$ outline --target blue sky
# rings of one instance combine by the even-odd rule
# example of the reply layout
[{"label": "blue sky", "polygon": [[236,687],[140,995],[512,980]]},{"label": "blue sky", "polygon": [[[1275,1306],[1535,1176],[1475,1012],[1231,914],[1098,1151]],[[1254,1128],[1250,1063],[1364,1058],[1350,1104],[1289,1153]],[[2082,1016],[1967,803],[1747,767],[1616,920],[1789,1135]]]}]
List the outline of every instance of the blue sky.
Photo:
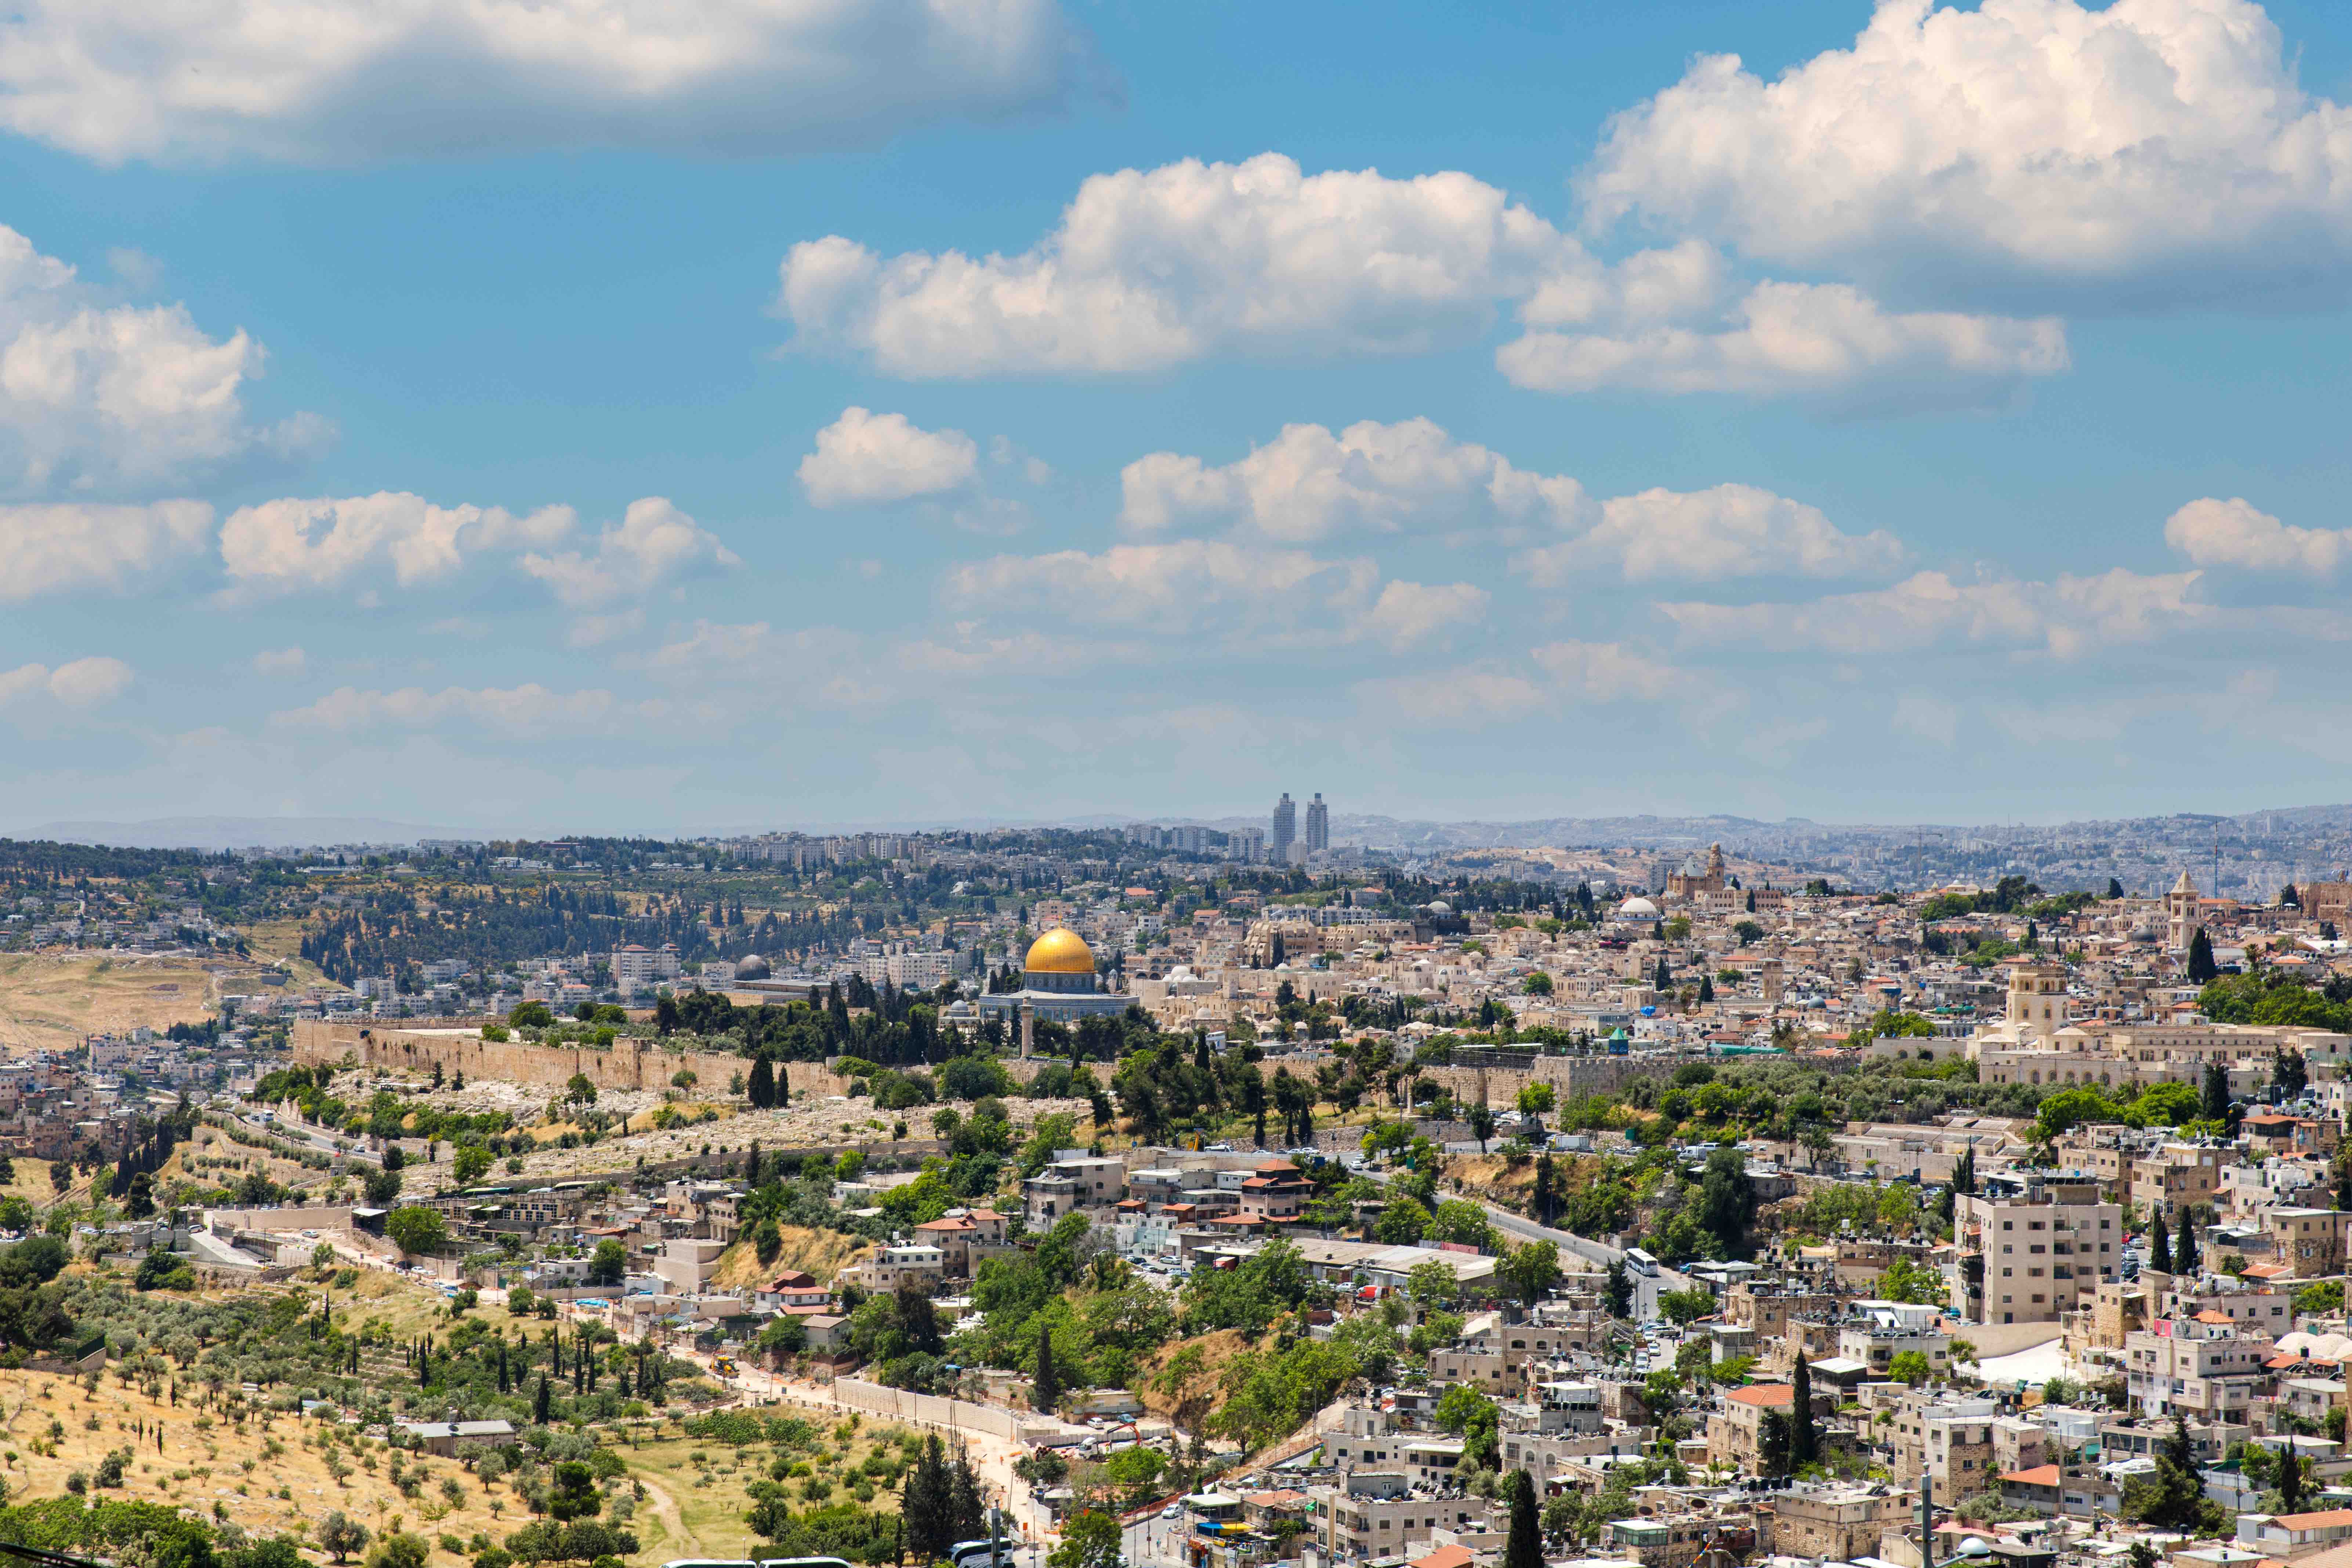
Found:
[{"label": "blue sky", "polygon": [[1748,6],[1107,6],[1069,0],[713,0],[695,34],[612,4],[241,0],[167,26],[128,0],[36,0],[0,33],[0,831],[64,817],[350,813],[509,832],[1083,814],[1220,815],[1318,788],[1346,809],[1460,817],[1654,809],[1883,819],[2054,818],[2342,799],[2347,279],[2352,279],[2352,26],[2338,7],[2191,0]]}]

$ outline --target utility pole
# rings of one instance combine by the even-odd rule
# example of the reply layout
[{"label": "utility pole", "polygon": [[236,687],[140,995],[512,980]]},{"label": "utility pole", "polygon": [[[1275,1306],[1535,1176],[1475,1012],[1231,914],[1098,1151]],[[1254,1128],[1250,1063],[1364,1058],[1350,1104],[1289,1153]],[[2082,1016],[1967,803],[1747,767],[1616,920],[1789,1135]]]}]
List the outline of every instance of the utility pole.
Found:
[{"label": "utility pole", "polygon": [[1918,1509],[1922,1568],[1937,1568],[1934,1547],[1933,1527],[1932,1476],[1923,1473],[1920,1479]]}]

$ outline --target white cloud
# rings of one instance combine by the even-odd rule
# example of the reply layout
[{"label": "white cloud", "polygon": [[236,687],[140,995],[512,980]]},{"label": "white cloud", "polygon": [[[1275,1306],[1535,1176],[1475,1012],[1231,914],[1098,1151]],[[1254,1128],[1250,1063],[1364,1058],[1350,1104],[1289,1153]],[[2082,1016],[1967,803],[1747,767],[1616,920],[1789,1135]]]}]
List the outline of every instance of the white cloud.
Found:
[{"label": "white cloud", "polygon": [[339,587],[363,576],[387,574],[403,587],[444,579],[483,552],[555,543],[572,531],[577,517],[570,507],[549,507],[526,514],[470,505],[443,508],[408,492],[382,492],[357,498],[275,500],[237,510],[223,524],[220,544],[224,565],[244,596]]},{"label": "white cloud", "polygon": [[324,439],[324,423],[302,415],[266,429],[248,423],[240,395],[244,383],[261,374],[265,352],[241,331],[222,341],[205,335],[183,306],[110,306],[79,282],[72,267],[37,252],[23,235],[0,226],[0,487],[37,490],[107,490],[148,489],[201,479],[259,456],[283,459],[302,455]]},{"label": "white cloud", "polygon": [[7,563],[0,577],[0,601],[20,601],[44,595],[93,588],[121,589],[133,578],[203,546],[213,519],[213,508],[201,501],[183,500],[136,505],[75,503],[0,506],[0,555]]},{"label": "white cloud", "polygon": [[1895,729],[1948,751],[1957,743],[1959,714],[1956,706],[1929,693],[1906,693],[1896,700],[1890,721]]},{"label": "white cloud", "polygon": [[562,605],[591,610],[643,594],[697,566],[740,564],[740,559],[666,498],[648,497],[631,502],[620,524],[602,531],[593,553],[573,551],[552,556],[532,553],[521,558],[524,571],[546,583]]},{"label": "white cloud", "polygon": [[1457,625],[1475,622],[1484,616],[1490,595],[1470,584],[1430,584],[1403,581],[1388,582],[1363,619],[1368,634],[1395,651],[1402,652],[1441,634]]},{"label": "white cloud", "polygon": [[812,503],[821,507],[899,501],[955,491],[971,485],[978,467],[978,447],[970,437],[959,430],[923,431],[900,413],[877,415],[854,405],[815,436],[815,449],[802,459],[797,475]]},{"label": "white cloud", "polygon": [[131,666],[112,657],[88,657],[54,668],[32,662],[0,673],[0,707],[10,706],[25,698],[44,694],[68,708],[88,709],[110,700],[127,689],[136,677]]},{"label": "white cloud", "polygon": [[538,733],[569,729],[597,729],[624,715],[656,717],[657,706],[621,704],[609,690],[586,689],[565,693],[530,683],[509,689],[449,687],[436,692],[415,687],[385,690],[342,687],[305,707],[272,713],[270,722],[278,727],[343,731],[379,728],[425,729],[456,720],[499,731]]},{"label": "white cloud", "polygon": [[1511,383],[1528,390],[1580,394],[1614,387],[1661,393],[1866,395],[1876,400],[1900,391],[1907,403],[1979,404],[2004,396],[2022,381],[2064,372],[2070,362],[2063,324],[2053,318],[2031,320],[1942,312],[1891,313],[1849,286],[1769,282],[1757,285],[1714,327],[1656,324],[1622,334],[1535,331],[1498,350],[1496,362]]},{"label": "white cloud", "polygon": [[2063,363],[2063,335],[2053,324],[1886,316],[1850,290],[1813,293],[1799,284],[1738,300],[1721,256],[1688,242],[1608,264],[1499,189],[1457,171],[1393,180],[1370,170],[1305,174],[1295,160],[1269,152],[1236,164],[1187,162],[1088,177],[1047,238],[1018,256],[912,252],[887,258],[840,235],[795,245],[781,265],[779,305],[806,348],[863,355],[887,374],[909,378],[1136,374],[1160,371],[1217,354],[1408,353],[1474,341],[1509,306],[1538,336],[1501,362],[1520,384],[1570,391],[1605,385],[1651,390],[1825,393],[1890,375],[1913,382],[1942,364],[1952,376],[2009,381]]},{"label": "white cloud", "polygon": [[259,159],[326,163],[602,145],[676,147],[732,154],[822,148],[949,115],[999,116],[1063,101],[1086,66],[1082,43],[1052,0],[715,0],[691,6],[613,5],[606,0],[243,0],[162,7],[124,0],[26,0],[0,29],[0,125],[104,162]]},{"label": "white cloud", "polygon": [[1210,467],[1195,457],[1159,451],[1129,464],[1121,472],[1121,526],[1137,534],[1162,533],[1192,518],[1230,519],[1267,538],[1294,544],[1317,542],[1344,531],[1398,532],[1454,525],[1541,523],[1549,530],[1571,525],[1591,512],[1582,487],[1571,478],[1528,473],[1483,446],[1456,440],[1432,420],[1417,418],[1391,424],[1363,420],[1335,435],[1320,424],[1287,425],[1275,440],[1229,466]]},{"label": "white cloud", "polygon": [[2093,577],[2061,576],[2052,584],[2005,579],[1958,584],[1941,572],[1922,572],[1883,590],[1828,596],[1807,602],[1727,605],[1700,603],[1665,603],[1658,605],[1690,645],[1861,655],[1916,652],[1952,644],[2023,650],[2039,646],[2063,658],[2151,638],[2164,625],[2193,622],[2209,613],[2190,596],[2200,573],[2146,576],[2118,568]]},{"label": "white cloud", "polygon": [[1592,569],[1614,565],[1629,582],[1670,577],[1703,580],[1784,574],[1820,578],[1864,575],[1895,568],[1906,554],[1900,542],[1883,530],[1858,536],[1841,531],[1818,509],[1748,485],[1727,484],[1692,493],[1654,489],[1600,503],[1600,521],[1579,538],[1526,551],[1514,561],[1539,586],[1557,587]]},{"label": "white cloud", "polygon": [[2242,499],[2204,498],[2182,506],[2166,521],[2166,542],[2200,567],[2221,566],[2269,572],[2292,572],[2328,577],[2352,554],[2352,531],[2312,529],[2287,525]]},{"label": "white cloud", "polygon": [[1618,643],[1561,641],[1537,647],[1513,658],[1485,659],[1453,668],[1361,683],[1355,689],[1366,709],[1423,722],[1469,727],[1577,707],[1627,701],[1653,701],[1674,695],[1688,684],[1681,671]]},{"label": "white cloud", "polygon": [[2095,10],[2068,0],[1992,0],[1966,10],[1918,0],[1883,0],[1852,48],[1824,52],[1766,83],[1728,55],[1699,58],[1677,84],[1615,119],[1580,185],[1597,218],[1633,215],[1673,232],[1711,235],[1768,262],[1843,268],[1896,288],[1903,279],[2082,286],[2105,306],[2225,297],[2262,279],[2296,287],[2341,271],[2352,251],[2352,112],[2302,91],[2275,24],[2250,0],[2119,0]]},{"label": "white cloud", "polygon": [[1522,470],[1484,446],[1457,440],[1426,417],[1392,424],[1363,421],[1336,434],[1318,424],[1286,426],[1277,438],[1233,464],[1213,467],[1195,456],[1159,451],[1123,468],[1121,525],[1134,534],[1162,535],[1196,521],[1233,522],[1241,531],[1286,544],[1309,544],[1345,533],[1436,532],[1529,545],[1513,562],[1543,587],[1558,586],[1581,573],[1612,566],[1631,581],[1672,576],[1705,579],[1765,574],[1836,577],[1891,571],[1904,557],[1902,546],[1883,530],[1857,537],[1839,531],[1818,509],[1741,484],[1682,494],[1660,489],[1603,500],[1595,499],[1572,477]]},{"label": "white cloud", "polygon": [[307,657],[304,649],[298,645],[284,648],[258,652],[252,658],[252,667],[257,673],[267,677],[286,678],[299,678],[307,672]]}]

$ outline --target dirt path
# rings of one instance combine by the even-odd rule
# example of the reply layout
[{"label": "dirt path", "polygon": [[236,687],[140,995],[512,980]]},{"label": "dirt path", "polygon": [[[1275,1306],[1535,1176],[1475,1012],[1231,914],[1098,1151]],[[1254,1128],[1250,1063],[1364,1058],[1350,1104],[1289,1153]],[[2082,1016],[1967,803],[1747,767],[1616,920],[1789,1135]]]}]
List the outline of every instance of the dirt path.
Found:
[{"label": "dirt path", "polygon": [[687,1541],[681,1512],[677,1501],[661,1485],[635,1475],[632,1479],[645,1488],[654,1517],[663,1529],[665,1542],[682,1546],[690,1551],[695,1543]]}]

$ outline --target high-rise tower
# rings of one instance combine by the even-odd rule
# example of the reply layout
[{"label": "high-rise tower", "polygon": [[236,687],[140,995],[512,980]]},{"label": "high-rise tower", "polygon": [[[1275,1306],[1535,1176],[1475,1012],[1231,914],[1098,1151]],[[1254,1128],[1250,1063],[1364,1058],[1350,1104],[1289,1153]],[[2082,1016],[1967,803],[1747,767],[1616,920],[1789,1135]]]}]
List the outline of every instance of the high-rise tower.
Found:
[{"label": "high-rise tower", "polygon": [[1296,805],[1285,791],[1273,809],[1269,846],[1269,858],[1275,865],[1288,864],[1291,847],[1297,837]]},{"label": "high-rise tower", "polygon": [[1318,791],[1307,806],[1305,831],[1306,848],[1310,853],[1329,849],[1328,808]]}]

